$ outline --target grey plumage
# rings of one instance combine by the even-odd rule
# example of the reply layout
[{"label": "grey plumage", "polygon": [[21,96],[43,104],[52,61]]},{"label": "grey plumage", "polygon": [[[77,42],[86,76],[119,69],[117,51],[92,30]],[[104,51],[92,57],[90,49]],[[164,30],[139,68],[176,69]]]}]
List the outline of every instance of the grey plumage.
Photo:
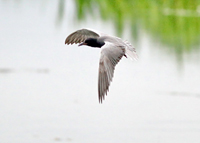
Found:
[{"label": "grey plumage", "polygon": [[114,71],[116,65],[125,54],[125,49],[119,46],[117,46],[113,44],[111,44],[107,45],[102,49],[100,58],[99,67],[99,73],[98,84],[98,88],[99,102],[103,103],[102,102],[102,101],[105,97],[105,94],[106,96],[109,89],[110,83],[111,82],[113,77]]},{"label": "grey plumage", "polygon": [[87,39],[90,38],[96,38],[100,37],[98,34],[90,30],[84,29],[80,29],[82,30],[78,30],[74,32],[67,37],[65,41],[65,44],[72,44],[76,43],[75,44],[83,42]]},{"label": "grey plumage", "polygon": [[79,45],[87,45],[89,46],[102,48],[101,53],[99,64],[98,88],[98,93],[99,101],[101,104],[104,98],[105,100],[105,95],[107,95],[108,90],[113,77],[114,71],[116,65],[120,60],[123,56],[128,56],[132,59],[138,60],[137,59],[137,55],[135,50],[130,43],[121,39],[117,37],[111,36],[109,36],[105,34],[100,34],[90,30],[86,29],[82,29],[76,31],[68,36],[65,41],[65,44],[82,43]]}]

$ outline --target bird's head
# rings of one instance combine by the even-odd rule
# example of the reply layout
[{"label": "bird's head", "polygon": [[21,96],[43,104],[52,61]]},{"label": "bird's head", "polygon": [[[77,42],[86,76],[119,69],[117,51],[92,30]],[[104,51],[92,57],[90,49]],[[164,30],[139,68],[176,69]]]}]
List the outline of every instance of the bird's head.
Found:
[{"label": "bird's head", "polygon": [[100,48],[105,44],[104,41],[101,41],[95,38],[89,38],[87,39],[83,42],[78,45],[79,46],[85,45],[93,47],[97,47]]}]

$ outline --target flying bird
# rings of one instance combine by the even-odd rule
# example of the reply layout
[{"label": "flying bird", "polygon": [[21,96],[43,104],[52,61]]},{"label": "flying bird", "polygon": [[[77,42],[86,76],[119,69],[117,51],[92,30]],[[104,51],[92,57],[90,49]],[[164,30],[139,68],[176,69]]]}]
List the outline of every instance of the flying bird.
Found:
[{"label": "flying bird", "polygon": [[101,48],[101,54],[99,64],[98,85],[98,93],[99,103],[101,103],[105,99],[105,95],[107,95],[108,90],[113,77],[114,71],[116,65],[124,55],[127,59],[127,56],[132,59],[136,60],[139,58],[138,57],[135,50],[132,46],[128,41],[124,41],[120,38],[93,31],[94,30],[85,29],[81,29],[72,33],[66,38],[65,43],[66,44],[75,44],[79,43],[78,47],[79,46],[85,45],[96,48]]}]

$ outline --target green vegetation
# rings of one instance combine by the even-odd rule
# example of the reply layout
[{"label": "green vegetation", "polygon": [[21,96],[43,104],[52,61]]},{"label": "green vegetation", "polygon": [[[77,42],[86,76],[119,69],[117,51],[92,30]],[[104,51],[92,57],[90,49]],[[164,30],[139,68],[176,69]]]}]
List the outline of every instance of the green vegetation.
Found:
[{"label": "green vegetation", "polygon": [[200,0],[76,0],[77,19],[82,20],[89,13],[94,15],[99,14],[104,21],[112,19],[115,24],[116,30],[120,36],[123,31],[125,24],[130,26],[131,32],[134,39],[137,39],[138,35],[138,29],[140,28],[147,33],[154,39],[159,41],[168,47],[173,51],[180,56],[185,52],[188,53],[192,51],[195,47],[199,47],[200,41]]},{"label": "green vegetation", "polygon": [[[86,16],[91,15],[95,18],[100,18],[105,21],[112,21],[115,25],[115,29],[119,36],[122,34],[125,26],[129,26],[134,41],[137,41],[138,36],[140,30],[141,30],[148,34],[151,38],[157,42],[159,42],[163,45],[159,48],[167,47],[171,52],[176,54],[178,59],[181,60],[183,53],[189,53],[194,51],[200,48],[200,0],[75,0],[75,6],[77,18],[79,21],[83,20]],[[56,24],[60,24],[65,16],[65,8],[66,0],[59,0],[58,5]]]}]

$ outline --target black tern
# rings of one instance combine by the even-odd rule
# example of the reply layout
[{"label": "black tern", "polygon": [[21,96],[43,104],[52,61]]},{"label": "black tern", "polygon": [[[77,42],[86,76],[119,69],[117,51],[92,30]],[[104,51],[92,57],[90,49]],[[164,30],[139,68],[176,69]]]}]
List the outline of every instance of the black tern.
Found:
[{"label": "black tern", "polygon": [[127,59],[127,56],[132,59],[137,60],[138,58],[135,49],[128,41],[124,41],[120,38],[96,32],[92,30],[86,29],[81,29],[72,33],[66,38],[65,43],[66,44],[75,44],[79,43],[79,46],[85,45],[96,48],[101,48],[101,54],[99,64],[98,86],[98,93],[99,103],[103,103],[102,102],[105,98],[105,96],[109,90],[110,82],[111,82],[113,77],[114,71],[116,65],[124,55]]}]

